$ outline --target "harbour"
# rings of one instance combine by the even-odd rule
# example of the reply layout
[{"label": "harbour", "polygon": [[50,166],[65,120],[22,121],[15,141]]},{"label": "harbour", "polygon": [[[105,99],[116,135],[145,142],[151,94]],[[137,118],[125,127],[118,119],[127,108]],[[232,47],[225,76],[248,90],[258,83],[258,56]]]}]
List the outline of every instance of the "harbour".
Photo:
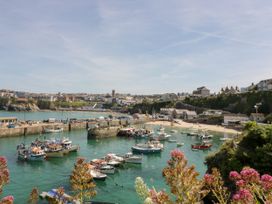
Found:
[{"label": "harbour", "polygon": [[[76,131],[67,131],[51,134],[40,134],[7,138],[0,138],[0,155],[5,155],[8,160],[11,180],[9,185],[4,189],[4,196],[12,191],[15,198],[15,203],[25,202],[33,187],[37,187],[42,191],[47,191],[51,189],[63,186],[68,194],[70,193],[69,175],[77,157],[84,157],[90,162],[92,159],[101,158],[109,153],[114,153],[124,155],[131,150],[131,147],[138,143],[143,143],[143,139],[138,140],[133,138],[116,137],[99,139],[88,139],[86,129],[80,129]],[[149,185],[162,189],[167,188],[162,178],[161,171],[165,167],[170,154],[171,150],[178,148],[186,154],[190,164],[195,164],[198,171],[203,175],[206,171],[206,167],[203,163],[206,156],[213,151],[217,150],[222,143],[219,139],[224,135],[220,133],[214,133],[213,144],[210,150],[200,151],[191,151],[191,145],[199,140],[197,137],[189,137],[185,134],[182,134],[183,129],[177,128],[171,134],[172,127],[165,127],[165,132],[174,136],[178,143],[184,143],[183,147],[177,147],[177,143],[172,143],[167,141],[161,142],[165,145],[162,153],[147,155],[143,155],[143,160],[141,165],[137,164],[127,164],[120,168],[115,174],[111,175],[104,181],[97,181],[97,185],[96,189],[98,192],[94,200],[101,201],[119,203],[128,203],[135,204],[140,202],[135,192],[134,185],[135,178],[140,176],[146,180]],[[69,138],[74,144],[78,144],[81,149],[77,152],[71,152],[70,154],[60,158],[48,158],[42,162],[30,162],[18,161],[16,153],[16,145],[23,142],[28,144],[37,139],[47,139],[62,138],[64,137]],[[159,126],[152,125],[145,126],[149,129],[157,130]]]}]

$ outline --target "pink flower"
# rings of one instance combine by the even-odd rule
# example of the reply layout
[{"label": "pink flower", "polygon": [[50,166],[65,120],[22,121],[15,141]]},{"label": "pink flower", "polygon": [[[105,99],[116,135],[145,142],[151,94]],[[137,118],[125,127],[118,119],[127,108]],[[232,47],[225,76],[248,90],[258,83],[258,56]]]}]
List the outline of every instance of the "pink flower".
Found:
[{"label": "pink flower", "polygon": [[269,174],[265,174],[261,176],[261,183],[263,187],[266,191],[272,190],[272,176],[268,175]]},{"label": "pink flower", "polygon": [[231,171],[229,174],[229,175],[230,180],[237,181],[235,180],[240,180],[241,178],[240,174],[236,171]]},{"label": "pink flower", "polygon": [[180,151],[178,149],[174,149],[176,150],[171,151],[171,157],[174,159],[183,159],[184,158],[184,154]]},{"label": "pink flower", "polygon": [[204,177],[205,183],[209,185],[211,185],[214,181],[214,180],[213,176],[209,174],[205,174]]},{"label": "pink flower", "polygon": [[8,196],[4,197],[1,201],[1,203],[6,204],[13,204],[14,198],[13,196]]},{"label": "pink flower", "polygon": [[246,182],[257,183],[260,181],[260,176],[258,172],[254,169],[253,168],[245,167],[240,173],[241,176]]},{"label": "pink flower", "polygon": [[245,189],[243,189],[239,190],[233,197],[233,200],[238,201],[241,203],[246,204],[251,203],[253,200],[253,195],[250,193],[251,192]]},{"label": "pink flower", "polygon": [[243,180],[239,180],[235,183],[237,184],[235,185],[241,188],[245,186],[246,182]]}]

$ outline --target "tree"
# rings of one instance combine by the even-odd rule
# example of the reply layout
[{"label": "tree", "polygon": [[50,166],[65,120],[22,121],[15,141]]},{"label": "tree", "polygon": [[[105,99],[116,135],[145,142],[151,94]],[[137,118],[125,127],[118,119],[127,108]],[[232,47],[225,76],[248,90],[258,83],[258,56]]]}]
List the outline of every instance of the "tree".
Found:
[{"label": "tree", "polygon": [[74,192],[74,196],[75,198],[80,200],[81,203],[84,203],[83,202],[86,198],[89,199],[95,196],[96,195],[95,186],[96,186],[90,173],[90,169],[89,165],[85,160],[85,158],[78,158],[74,166],[74,168],[70,177],[70,183],[72,188]]},{"label": "tree", "polygon": [[37,204],[39,199],[39,193],[38,188],[34,187],[36,188],[33,188],[30,194],[30,195],[28,203],[31,204]]}]

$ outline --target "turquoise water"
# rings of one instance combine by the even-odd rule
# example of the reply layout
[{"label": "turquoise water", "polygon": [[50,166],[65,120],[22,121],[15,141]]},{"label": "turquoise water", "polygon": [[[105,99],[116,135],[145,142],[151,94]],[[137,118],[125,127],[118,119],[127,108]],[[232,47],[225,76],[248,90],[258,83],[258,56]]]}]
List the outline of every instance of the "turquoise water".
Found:
[{"label": "turquoise water", "polygon": [[84,118],[84,119],[91,118],[97,118],[100,116],[108,116],[109,114],[113,114],[115,113],[101,112],[94,112],[74,111],[55,111],[35,112],[16,112],[4,111],[0,111],[0,117],[16,117],[20,120],[46,120],[49,118],[55,118],[59,120],[64,119],[62,120],[73,118],[81,119]]},{"label": "turquoise water", "polygon": [[[131,146],[137,142],[133,139],[115,138],[96,140],[87,140],[87,134],[86,130],[78,130],[80,131],[65,132],[56,134],[36,135],[24,137],[4,138],[0,139],[0,155],[6,156],[8,160],[8,164],[10,171],[11,180],[4,190],[5,195],[10,194],[14,195],[16,204],[26,203],[29,194],[33,187],[38,187],[40,191],[46,191],[63,185],[68,193],[70,189],[69,184],[69,177],[75,161],[78,156],[82,156],[90,160],[95,158],[99,158],[110,152],[115,153],[123,154],[130,151]],[[127,165],[122,168],[115,175],[110,175],[105,182],[98,182],[96,188],[98,193],[94,200],[113,202],[121,204],[132,204],[141,203],[136,194],[134,187],[134,181],[137,176],[143,177],[150,187],[154,186],[158,189],[163,189],[167,188],[162,177],[162,170],[166,165],[167,160],[169,159],[170,151],[176,148],[176,143],[172,143],[164,142],[165,148],[161,154],[144,156],[143,165]],[[16,151],[16,145],[22,142],[29,143],[37,137],[43,138],[45,135],[47,138],[54,137],[68,137],[76,144],[80,144],[80,151],[61,158],[51,158],[46,161],[40,162],[22,162],[17,160]],[[218,134],[212,139],[214,140],[212,149],[207,151],[191,151],[191,145],[197,141],[197,138],[184,135],[180,133],[182,129],[178,129],[178,133],[173,134],[179,141],[185,143],[184,147],[179,147],[185,154],[190,164],[195,164],[197,170],[202,176],[205,172],[206,168],[203,162],[206,155],[217,149],[222,142],[218,139],[223,134]],[[165,129],[169,134],[170,127]],[[156,126],[150,126],[152,129]]]}]

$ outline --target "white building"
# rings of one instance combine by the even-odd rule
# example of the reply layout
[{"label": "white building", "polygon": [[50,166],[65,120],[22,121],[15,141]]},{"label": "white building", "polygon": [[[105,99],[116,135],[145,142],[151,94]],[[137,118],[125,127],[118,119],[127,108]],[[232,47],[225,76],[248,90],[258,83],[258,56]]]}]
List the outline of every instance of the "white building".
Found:
[{"label": "white building", "polygon": [[196,88],[198,89],[193,91],[193,96],[202,97],[206,97],[210,96],[210,90],[208,89],[204,86],[198,88]]}]

